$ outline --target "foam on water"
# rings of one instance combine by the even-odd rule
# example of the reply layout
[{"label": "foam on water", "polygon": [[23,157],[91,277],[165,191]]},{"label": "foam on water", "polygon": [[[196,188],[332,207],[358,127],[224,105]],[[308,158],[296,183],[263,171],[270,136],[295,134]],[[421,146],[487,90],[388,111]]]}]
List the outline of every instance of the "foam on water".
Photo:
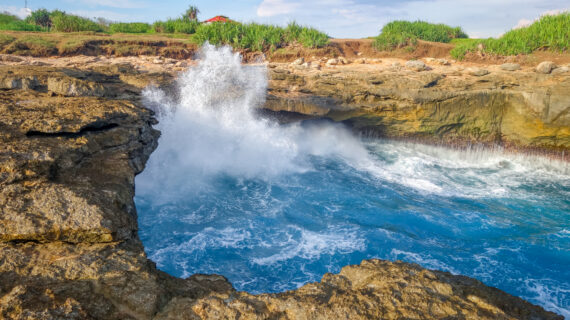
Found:
[{"label": "foam on water", "polygon": [[164,271],[183,278],[197,272],[226,275],[238,289],[253,292],[276,292],[295,288],[312,281],[318,281],[325,272],[338,272],[342,266],[359,263],[366,258],[399,259],[432,268],[468,275],[569,317],[570,310],[570,168],[567,163],[541,157],[507,154],[499,150],[476,149],[458,150],[408,143],[365,139],[354,136],[345,127],[327,122],[317,122],[280,125],[256,116],[255,109],[263,103],[267,87],[267,71],[264,66],[244,66],[230,49],[205,46],[199,64],[180,76],[174,95],[152,87],[145,90],[145,104],[157,112],[162,137],[145,170],[136,180],[136,202],[139,213],[140,235],[149,256]]}]

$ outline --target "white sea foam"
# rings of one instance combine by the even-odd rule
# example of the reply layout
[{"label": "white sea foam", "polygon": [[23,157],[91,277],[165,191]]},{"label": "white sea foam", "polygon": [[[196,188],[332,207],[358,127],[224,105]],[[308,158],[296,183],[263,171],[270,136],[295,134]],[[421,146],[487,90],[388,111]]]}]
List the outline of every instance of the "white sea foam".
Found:
[{"label": "white sea foam", "polygon": [[319,259],[322,254],[347,254],[356,251],[362,251],[366,248],[364,239],[360,238],[356,230],[348,230],[334,229],[323,232],[314,232],[291,226],[285,228],[290,229],[294,232],[302,235],[298,238],[289,236],[287,241],[283,244],[279,244],[280,248],[279,252],[270,256],[253,258],[252,262],[259,265],[269,265],[278,263],[295,258],[300,258],[308,260],[314,260]]}]

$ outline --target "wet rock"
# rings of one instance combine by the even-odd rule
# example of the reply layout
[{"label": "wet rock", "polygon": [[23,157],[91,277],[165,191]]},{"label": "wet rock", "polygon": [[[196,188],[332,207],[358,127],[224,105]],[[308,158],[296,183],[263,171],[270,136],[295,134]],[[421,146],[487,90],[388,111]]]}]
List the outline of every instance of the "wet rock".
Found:
[{"label": "wet rock", "polygon": [[520,70],[520,65],[515,63],[505,63],[500,66],[501,69],[507,71],[515,71]]},{"label": "wet rock", "polygon": [[554,62],[548,61],[543,61],[545,62],[541,62],[536,68],[536,72],[544,74],[550,74],[552,70],[556,68],[556,64]]},{"label": "wet rock", "polygon": [[415,71],[422,71],[427,70],[427,67],[424,62],[417,60],[410,60],[405,63],[405,67],[408,69]]}]

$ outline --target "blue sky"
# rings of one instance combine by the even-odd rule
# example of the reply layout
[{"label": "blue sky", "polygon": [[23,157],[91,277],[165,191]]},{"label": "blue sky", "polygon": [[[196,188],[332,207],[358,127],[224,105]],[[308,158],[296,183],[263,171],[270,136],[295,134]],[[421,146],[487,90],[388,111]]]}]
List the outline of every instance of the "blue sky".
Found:
[{"label": "blue sky", "polygon": [[[337,38],[355,38],[377,35],[384,24],[390,21],[398,19],[415,20],[419,19],[434,22],[460,26],[472,37],[481,37],[498,36],[518,24],[530,22],[546,12],[557,10],[569,10],[570,0],[413,0],[390,1],[386,0],[258,0],[203,0],[186,1],[172,0],[28,0],[28,7],[32,9],[44,8],[61,10],[88,17],[103,17],[111,20],[152,22],[159,19],[178,16],[191,4],[196,5],[201,11],[199,18],[206,19],[216,15],[225,15],[239,21],[248,22],[252,21],[284,25],[293,19],[299,23],[313,26]],[[25,0],[0,0],[0,11],[21,13]]]}]

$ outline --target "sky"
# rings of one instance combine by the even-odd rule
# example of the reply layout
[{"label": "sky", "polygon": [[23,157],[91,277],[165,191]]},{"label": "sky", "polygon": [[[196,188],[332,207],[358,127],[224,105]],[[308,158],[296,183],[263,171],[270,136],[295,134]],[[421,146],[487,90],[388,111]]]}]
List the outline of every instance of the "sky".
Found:
[{"label": "sky", "polygon": [[[205,20],[217,15],[224,15],[238,21],[268,23],[282,25],[295,21],[300,24],[313,26],[335,38],[359,38],[377,35],[384,24],[394,20],[422,20],[435,23],[443,23],[455,26],[461,26],[471,38],[496,37],[518,25],[527,24],[545,13],[570,9],[570,0],[398,0],[243,0],[194,0],[190,1],[170,0],[28,0],[28,7],[34,10],[39,8],[56,9],[91,18],[102,17],[115,21],[132,22],[151,22],[162,19],[177,17],[186,10],[189,5],[195,5],[200,9],[199,19]],[[6,11],[21,15],[25,13],[24,6],[25,0],[0,0],[0,11]]]}]

